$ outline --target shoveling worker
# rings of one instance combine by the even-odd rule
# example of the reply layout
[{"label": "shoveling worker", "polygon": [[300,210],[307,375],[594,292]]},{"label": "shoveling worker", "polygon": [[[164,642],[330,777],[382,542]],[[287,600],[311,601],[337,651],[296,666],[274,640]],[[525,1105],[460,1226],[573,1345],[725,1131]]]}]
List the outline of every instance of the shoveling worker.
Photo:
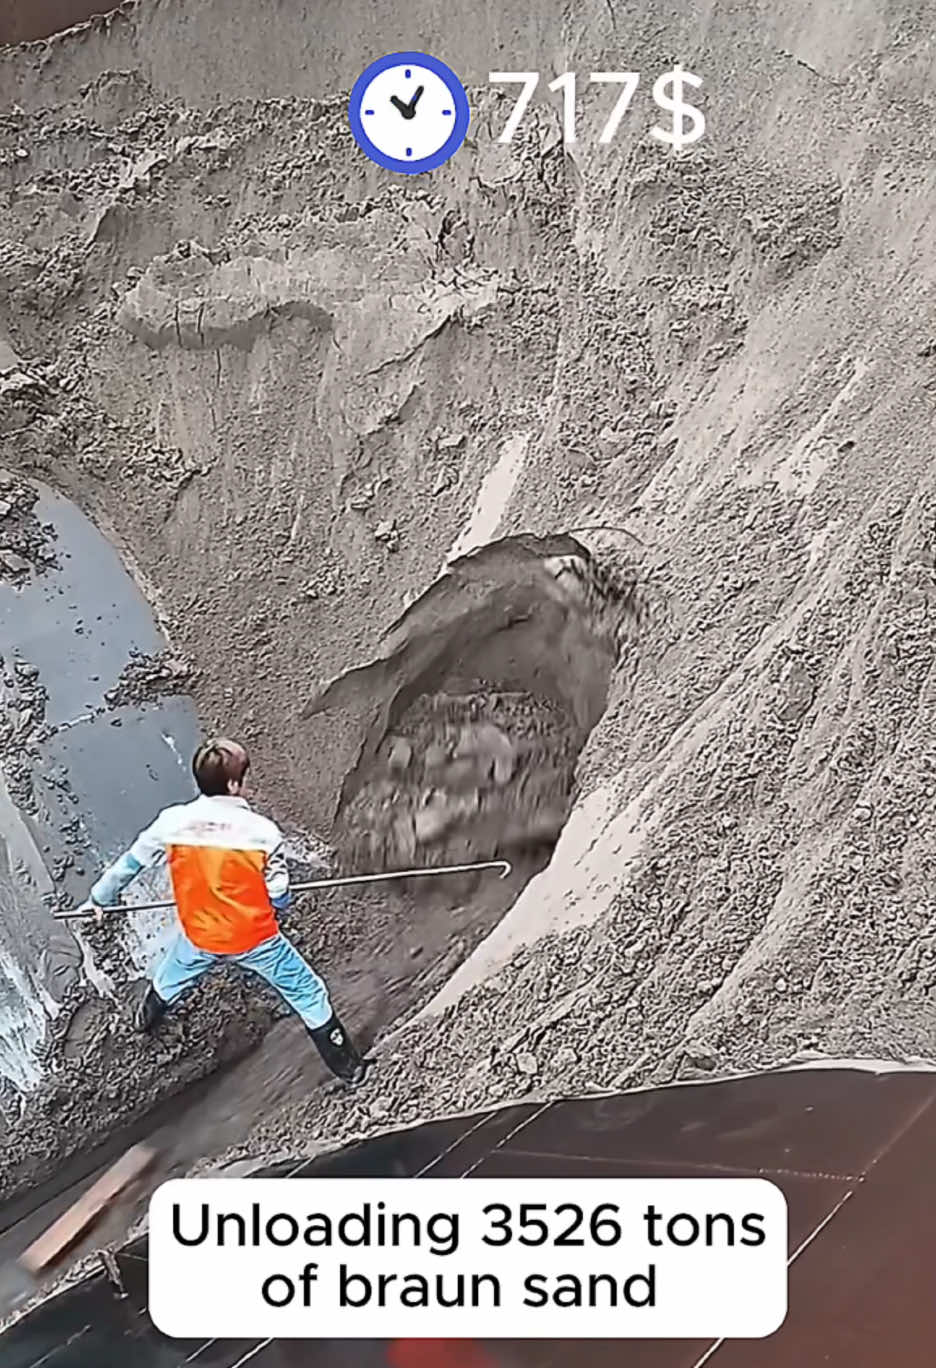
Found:
[{"label": "shoveling worker", "polygon": [[342,1080],[354,1086],[364,1079],[365,1063],[333,1010],[326,986],[279,928],[276,916],[290,905],[289,877],[282,836],[276,824],[252,810],[245,795],[250,759],[244,746],[220,737],[202,744],[193,758],[193,772],[200,794],[192,802],[165,808],[131,846],[94,884],[85,908],[93,912],[113,903],[140,873],[166,859],[181,927],[141,1002],[137,1020],[139,1030],[151,1035],[172,1005],[205,974],[217,966],[231,961],[252,971],[271,984],[302,1019],[326,1066]]}]

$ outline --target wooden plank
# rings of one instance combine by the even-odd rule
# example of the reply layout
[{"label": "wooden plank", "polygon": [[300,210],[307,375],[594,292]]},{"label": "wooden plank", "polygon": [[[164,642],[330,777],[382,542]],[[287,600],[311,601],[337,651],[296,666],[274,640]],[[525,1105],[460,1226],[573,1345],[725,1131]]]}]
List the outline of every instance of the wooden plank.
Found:
[{"label": "wooden plank", "polygon": [[113,1165],[60,1217],[19,1258],[20,1265],[34,1277],[63,1255],[117,1197],[145,1171],[155,1158],[155,1152],[146,1145],[138,1144],[129,1150]]}]

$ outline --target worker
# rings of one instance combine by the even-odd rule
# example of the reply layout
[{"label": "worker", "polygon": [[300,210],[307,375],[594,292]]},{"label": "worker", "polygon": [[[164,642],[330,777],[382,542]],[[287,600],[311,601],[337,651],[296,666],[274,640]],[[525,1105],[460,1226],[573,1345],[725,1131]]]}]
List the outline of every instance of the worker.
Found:
[{"label": "worker", "polygon": [[250,759],[244,746],[223,736],[203,743],[193,756],[193,774],[200,793],[193,801],[167,808],[98,879],[80,911],[101,914],[141,872],[166,859],[181,927],[143,997],[137,1016],[137,1027],[148,1036],[156,1030],[169,1007],[212,968],[231,961],[257,974],[273,986],[302,1019],[327,1068],[351,1087],[363,1081],[367,1066],[332,1007],[326,986],[279,928],[276,916],[290,905],[289,877],[282,836],[275,824],[252,810],[245,795]]}]

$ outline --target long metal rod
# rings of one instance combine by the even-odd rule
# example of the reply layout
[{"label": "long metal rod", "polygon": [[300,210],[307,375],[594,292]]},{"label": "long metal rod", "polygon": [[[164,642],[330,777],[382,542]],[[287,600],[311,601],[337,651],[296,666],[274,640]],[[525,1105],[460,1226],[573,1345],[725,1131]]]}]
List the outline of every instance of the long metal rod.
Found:
[{"label": "long metal rod", "polygon": [[[397,871],[337,877],[294,884],[290,887],[292,893],[301,893],[313,890],[347,886],[417,877],[435,877],[452,874],[499,869],[501,881],[511,873],[512,865],[508,860],[498,860],[437,867],[426,867]],[[99,910],[107,913],[167,910],[175,907],[173,900],[139,904],[121,904],[106,906]],[[92,917],[96,915],[96,909],[53,913],[56,919],[65,920]]]}]

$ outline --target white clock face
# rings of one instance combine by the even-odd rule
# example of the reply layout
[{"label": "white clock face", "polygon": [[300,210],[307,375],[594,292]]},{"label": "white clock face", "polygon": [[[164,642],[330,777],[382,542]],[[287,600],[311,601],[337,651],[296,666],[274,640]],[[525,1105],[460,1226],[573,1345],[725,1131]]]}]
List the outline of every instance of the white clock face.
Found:
[{"label": "white clock face", "polygon": [[389,67],[375,75],[362,92],[359,108],[360,123],[364,134],[381,154],[401,162],[416,162],[432,156],[445,146],[456,127],[456,102],[446,83],[433,71],[413,63]]}]

